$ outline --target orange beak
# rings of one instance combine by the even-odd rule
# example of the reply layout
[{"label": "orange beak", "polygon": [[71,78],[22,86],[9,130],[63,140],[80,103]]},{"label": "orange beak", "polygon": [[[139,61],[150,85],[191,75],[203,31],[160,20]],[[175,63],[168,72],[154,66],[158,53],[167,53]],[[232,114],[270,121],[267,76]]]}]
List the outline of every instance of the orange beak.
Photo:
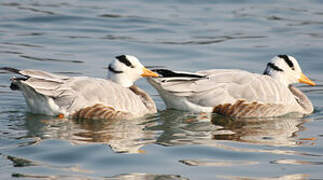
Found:
[{"label": "orange beak", "polygon": [[158,77],[159,75],[157,73],[153,72],[150,70],[144,67],[143,68],[143,73],[140,75],[143,77]]},{"label": "orange beak", "polygon": [[315,86],[316,84],[302,73],[300,78],[298,79],[300,83],[304,83],[310,85]]}]

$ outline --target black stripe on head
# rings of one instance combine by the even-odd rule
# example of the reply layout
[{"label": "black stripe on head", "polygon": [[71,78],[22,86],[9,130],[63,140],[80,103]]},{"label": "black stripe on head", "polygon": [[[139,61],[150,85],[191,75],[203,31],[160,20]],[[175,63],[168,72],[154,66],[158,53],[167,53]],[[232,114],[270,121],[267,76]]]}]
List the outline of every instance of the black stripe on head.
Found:
[{"label": "black stripe on head", "polygon": [[114,73],[123,73],[123,71],[118,71],[114,69],[110,64],[108,68],[109,70],[110,71]]},{"label": "black stripe on head", "polygon": [[264,74],[263,72],[264,75],[269,75],[269,68],[270,68],[276,71],[281,71],[282,73],[283,70],[274,64],[272,63],[268,63],[267,65],[267,69],[266,67]]},{"label": "black stripe on head", "polygon": [[285,59],[284,60],[288,65],[288,66],[294,70],[294,65],[292,61],[291,61],[287,55],[278,55],[278,57],[283,58],[281,59]]},{"label": "black stripe on head", "polygon": [[134,67],[131,63],[127,58],[125,55],[119,55],[121,56],[117,56],[116,59],[117,59],[122,63],[129,67],[134,68]]}]

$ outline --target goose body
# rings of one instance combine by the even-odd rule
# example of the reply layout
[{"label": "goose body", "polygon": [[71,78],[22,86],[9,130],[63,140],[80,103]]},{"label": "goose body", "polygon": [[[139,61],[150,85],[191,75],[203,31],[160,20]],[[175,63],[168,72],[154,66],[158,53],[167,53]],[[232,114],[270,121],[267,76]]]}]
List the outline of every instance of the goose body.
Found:
[{"label": "goose body", "polygon": [[[9,68],[3,68],[3,69],[14,72],[23,76],[22,78],[12,78],[11,89],[22,91],[29,109],[32,113],[52,115],[52,116],[63,115],[67,117],[76,118],[101,119],[124,118],[133,118],[156,112],[156,107],[150,96],[132,83],[141,76],[157,76],[157,74],[150,71],[143,67],[135,57],[131,56],[118,56],[116,60],[109,65],[109,79],[105,79],[86,77],[71,77],[54,74],[38,70],[20,70]],[[123,75],[120,79],[119,75]],[[132,70],[133,72],[128,72]]]},{"label": "goose body", "polygon": [[[148,82],[155,87],[168,107],[169,108],[187,111],[202,112],[213,112],[228,116],[237,117],[265,117],[280,116],[294,112],[300,114],[308,114],[313,112],[313,105],[304,93],[290,84],[300,81],[313,85],[316,85],[306,77],[301,71],[297,62],[292,56],[281,55],[276,57],[268,64],[264,74],[251,73],[243,70],[227,69],[215,69],[200,71],[195,73],[183,72],[179,72],[162,69],[156,69],[155,71],[160,74],[160,78],[149,78]],[[276,74],[279,73],[285,73],[291,69],[290,76],[295,75],[295,80],[287,74]],[[285,63],[287,60],[290,64]],[[284,58],[288,58],[286,61]]]}]

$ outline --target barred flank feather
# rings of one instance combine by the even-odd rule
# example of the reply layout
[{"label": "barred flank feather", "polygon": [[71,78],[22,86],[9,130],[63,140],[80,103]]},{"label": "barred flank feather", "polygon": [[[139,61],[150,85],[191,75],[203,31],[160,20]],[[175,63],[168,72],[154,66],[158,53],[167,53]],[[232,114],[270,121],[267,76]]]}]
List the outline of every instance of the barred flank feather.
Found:
[{"label": "barred flank feather", "polygon": [[107,119],[105,120],[112,119],[121,119],[129,117],[132,114],[120,111],[116,111],[113,107],[107,106],[100,104],[96,104],[96,105],[84,108],[79,110],[72,115],[72,118],[75,119],[95,119],[93,120],[100,119]]},{"label": "barred flank feather", "polygon": [[245,103],[245,101],[243,100],[238,100],[237,102],[233,104],[228,104],[230,103],[218,105],[213,108],[213,112],[216,113],[227,116],[236,117],[253,117],[272,116],[276,116],[282,114],[283,109],[282,105],[268,104],[263,104],[255,102],[249,103]]}]

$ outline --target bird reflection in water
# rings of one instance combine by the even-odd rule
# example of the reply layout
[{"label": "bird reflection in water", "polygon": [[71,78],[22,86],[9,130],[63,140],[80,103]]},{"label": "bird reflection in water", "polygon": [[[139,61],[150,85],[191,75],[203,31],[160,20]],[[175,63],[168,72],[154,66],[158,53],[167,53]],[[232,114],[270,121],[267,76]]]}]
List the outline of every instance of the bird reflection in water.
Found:
[{"label": "bird reflection in water", "polygon": [[114,152],[121,153],[143,153],[144,151],[139,149],[146,144],[154,143],[156,131],[145,131],[144,128],[151,126],[155,123],[152,119],[154,117],[148,117],[126,120],[121,119],[117,120],[96,120],[86,119],[72,120],[68,119],[64,120],[46,116],[40,116],[29,114],[26,117],[25,126],[28,128],[28,137],[38,137],[42,139],[61,139],[66,140],[74,144],[97,143],[105,143],[109,145]]},{"label": "bird reflection in water", "polygon": [[[232,134],[224,134],[218,133],[213,135],[213,139],[220,140],[227,140],[243,142],[258,144],[262,144],[274,146],[292,146],[306,142],[301,141],[306,139],[297,138],[297,133],[304,130],[303,124],[311,119],[297,118],[289,117],[285,117],[267,118],[261,119],[257,118],[243,119],[233,119],[222,117],[217,117],[212,119],[212,124],[223,126],[223,128],[227,130],[232,131]],[[307,140],[311,140],[310,138]]]},{"label": "bird reflection in water", "polygon": [[155,135],[153,131],[144,131],[145,127],[150,126],[155,123],[150,123],[149,119],[141,118],[127,120],[126,119],[118,120],[89,120],[85,119],[81,120],[76,120],[75,123],[79,125],[85,131],[79,132],[74,134],[78,141],[89,142],[103,142],[108,144],[114,152],[123,153],[143,153],[144,151],[139,149],[146,144],[154,143]]},{"label": "bird reflection in water", "polygon": [[297,133],[304,130],[303,124],[308,121],[312,120],[309,118],[299,118],[291,116],[271,118],[261,118],[235,119],[213,114],[209,116],[202,113],[187,113],[176,111],[169,111],[161,114],[161,121],[163,121],[163,126],[164,133],[158,138],[157,143],[168,146],[184,144],[196,144],[215,145],[223,140],[228,141],[235,141],[256,144],[261,144],[275,146],[295,146],[304,143],[312,143],[313,138],[298,138]]},{"label": "bird reflection in water", "polygon": [[192,144],[199,144],[232,150],[241,150],[241,148],[235,149],[234,148],[220,143],[221,142],[235,141],[254,144],[262,144],[274,146],[295,146],[302,143],[312,143],[311,138],[298,138],[296,133],[304,130],[303,123],[312,119],[285,117],[278,118],[254,119],[232,119],[217,115],[201,114],[191,113],[172,110],[167,110],[160,112],[159,116],[147,116],[143,118],[128,120],[90,120],[86,119],[74,120],[65,120],[44,116],[39,116],[28,114],[26,117],[25,126],[28,130],[27,136],[32,137],[38,137],[42,139],[64,139],[74,144],[95,143],[107,143],[115,153],[143,153],[142,147],[148,144],[159,144],[165,146],[170,146]]}]

